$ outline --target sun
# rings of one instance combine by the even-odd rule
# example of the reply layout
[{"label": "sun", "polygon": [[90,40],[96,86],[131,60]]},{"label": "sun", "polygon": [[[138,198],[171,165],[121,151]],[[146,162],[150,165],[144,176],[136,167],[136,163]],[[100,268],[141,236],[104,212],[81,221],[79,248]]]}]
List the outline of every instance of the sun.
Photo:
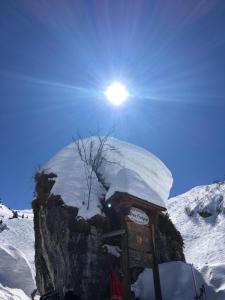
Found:
[{"label": "sun", "polygon": [[108,86],[108,87],[105,92],[105,95],[108,101],[110,101],[113,105],[118,106],[125,102],[127,99],[129,95],[128,91],[126,87],[126,86],[119,82],[115,82]]}]

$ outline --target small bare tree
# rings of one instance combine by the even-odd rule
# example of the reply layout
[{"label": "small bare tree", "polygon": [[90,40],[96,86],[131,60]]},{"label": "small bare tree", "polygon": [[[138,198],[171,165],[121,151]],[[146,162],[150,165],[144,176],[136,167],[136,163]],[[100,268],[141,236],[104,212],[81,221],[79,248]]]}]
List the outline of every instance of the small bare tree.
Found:
[{"label": "small bare tree", "polygon": [[87,201],[87,210],[90,206],[90,201],[93,184],[94,177],[96,176],[98,180],[102,185],[107,192],[108,187],[102,174],[100,170],[103,164],[113,164],[117,163],[107,159],[107,152],[114,151],[118,150],[112,145],[110,145],[109,141],[110,134],[104,135],[106,136],[101,136],[98,134],[94,136],[87,139],[82,139],[78,133],[77,138],[74,142],[75,142],[76,149],[79,155],[81,160],[84,164],[85,176],[88,192]]}]

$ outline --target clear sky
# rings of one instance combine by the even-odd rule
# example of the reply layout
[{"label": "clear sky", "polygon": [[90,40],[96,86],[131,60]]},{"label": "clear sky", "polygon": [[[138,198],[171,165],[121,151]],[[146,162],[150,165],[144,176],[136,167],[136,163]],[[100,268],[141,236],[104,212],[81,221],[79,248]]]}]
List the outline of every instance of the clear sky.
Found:
[{"label": "clear sky", "polygon": [[[33,176],[38,167],[46,162],[63,147],[72,141],[78,130],[84,137],[99,128],[106,133],[113,125],[115,129],[114,136],[143,147],[151,151],[164,161],[173,173],[174,181],[172,195],[180,194],[197,185],[205,184],[224,178],[225,170],[225,0],[190,0],[186,1],[172,0],[128,0],[52,1],[8,0],[0,2],[0,179],[0,196],[9,207],[20,208],[30,207],[33,189]],[[104,99],[103,92],[108,84],[115,80],[120,80],[128,86],[130,99],[122,107],[114,107]]]}]

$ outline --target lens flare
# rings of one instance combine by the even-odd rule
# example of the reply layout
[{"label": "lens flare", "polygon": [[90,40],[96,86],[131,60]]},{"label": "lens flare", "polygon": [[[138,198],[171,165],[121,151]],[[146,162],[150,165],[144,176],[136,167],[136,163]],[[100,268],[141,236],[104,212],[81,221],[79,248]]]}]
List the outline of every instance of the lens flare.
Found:
[{"label": "lens flare", "polygon": [[125,102],[127,99],[129,95],[126,86],[119,82],[115,82],[112,84],[106,89],[105,94],[106,98],[114,105],[118,106]]}]

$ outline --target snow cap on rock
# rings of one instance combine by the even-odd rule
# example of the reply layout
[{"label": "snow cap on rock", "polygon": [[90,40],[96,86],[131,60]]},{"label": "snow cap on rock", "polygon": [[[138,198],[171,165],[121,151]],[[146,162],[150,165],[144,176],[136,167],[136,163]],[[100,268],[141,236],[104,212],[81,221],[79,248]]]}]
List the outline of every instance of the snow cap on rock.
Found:
[{"label": "snow cap on rock", "polygon": [[111,185],[106,195],[106,199],[109,199],[116,192],[123,192],[154,204],[159,206],[161,207],[165,207],[165,203],[162,198],[157,191],[153,189],[150,185],[146,183],[142,177],[137,173],[134,171],[127,168],[124,168],[119,171],[112,181]]},{"label": "snow cap on rock", "polygon": [[[104,181],[105,185],[109,187],[108,192],[103,186],[96,174],[93,175],[90,203],[89,209],[87,209],[87,196],[88,192],[86,179],[87,173],[87,169],[85,170],[84,164],[79,155],[75,144],[71,144],[63,149],[48,162],[44,168],[47,173],[54,172],[57,176],[56,181],[51,191],[53,194],[61,196],[66,205],[74,206],[79,208],[78,215],[86,219],[90,218],[97,214],[102,214],[99,200],[104,194],[108,198],[116,191],[126,192],[160,206],[165,207],[165,202],[168,198],[173,179],[171,174],[167,167],[156,156],[144,149],[139,147],[108,136],[103,153],[105,158],[99,170]],[[92,136],[83,140],[83,143],[88,149],[92,148],[93,153],[97,151],[100,142],[99,137]]]}]

